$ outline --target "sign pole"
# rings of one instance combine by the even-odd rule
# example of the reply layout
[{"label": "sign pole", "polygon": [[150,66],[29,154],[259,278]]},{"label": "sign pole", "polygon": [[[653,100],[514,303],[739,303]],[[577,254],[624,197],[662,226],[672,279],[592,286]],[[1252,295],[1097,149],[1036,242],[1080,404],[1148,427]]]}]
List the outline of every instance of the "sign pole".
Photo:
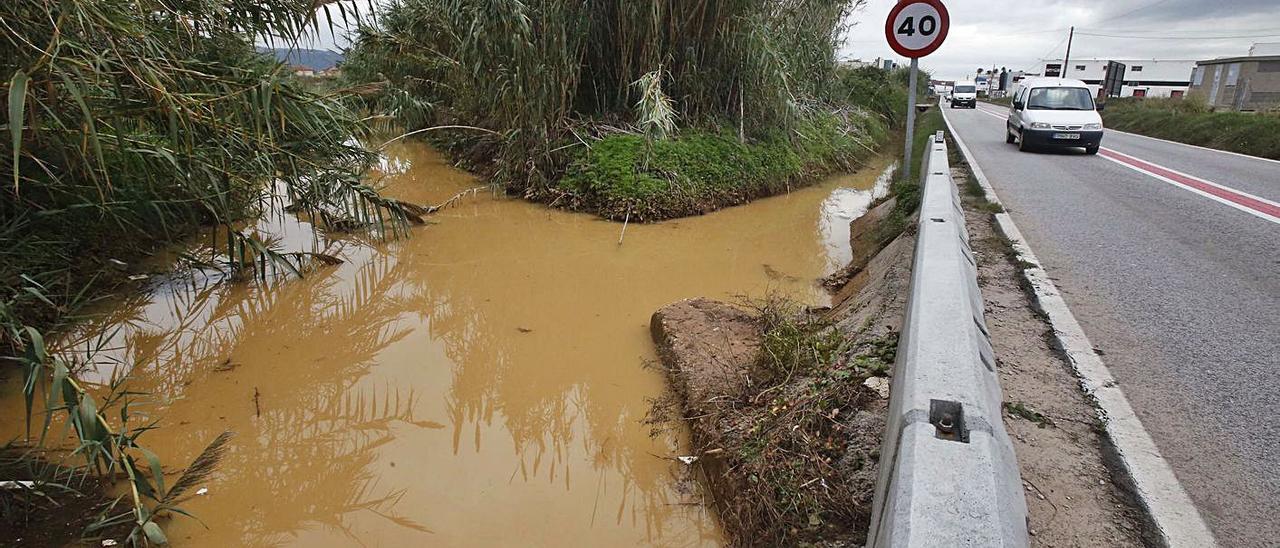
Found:
[{"label": "sign pole", "polygon": [[912,172],[912,159],[916,112],[918,68],[918,58],[912,58],[911,63],[909,77],[906,125],[906,140],[902,173],[910,180]]},{"label": "sign pole", "polygon": [[885,33],[889,46],[898,54],[911,59],[908,87],[907,108],[904,154],[904,163],[901,171],[909,180],[913,171],[913,146],[917,107],[917,94],[919,74],[919,58],[930,54],[940,47],[949,32],[950,18],[942,0],[900,0],[891,10],[886,20]]}]

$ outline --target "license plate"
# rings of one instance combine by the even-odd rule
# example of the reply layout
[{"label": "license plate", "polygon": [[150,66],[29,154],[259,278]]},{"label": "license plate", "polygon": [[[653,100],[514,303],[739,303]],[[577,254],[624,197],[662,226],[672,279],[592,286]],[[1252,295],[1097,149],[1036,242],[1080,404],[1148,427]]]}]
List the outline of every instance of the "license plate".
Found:
[{"label": "license plate", "polygon": [[1052,135],[1054,139],[1076,140],[1080,139],[1080,134],[1076,133],[1056,133]]}]

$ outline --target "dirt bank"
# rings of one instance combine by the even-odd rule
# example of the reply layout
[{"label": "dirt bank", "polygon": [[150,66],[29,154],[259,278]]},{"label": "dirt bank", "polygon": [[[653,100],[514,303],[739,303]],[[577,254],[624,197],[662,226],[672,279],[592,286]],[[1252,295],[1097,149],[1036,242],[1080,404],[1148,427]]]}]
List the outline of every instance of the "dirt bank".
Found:
[{"label": "dirt bank", "polygon": [[838,295],[831,309],[810,310],[773,298],[761,303],[729,304],[703,299],[685,300],[656,311],[650,327],[675,395],[674,410],[692,429],[692,455],[698,457],[710,494],[730,540],[736,545],[793,545],[806,542],[827,546],[859,546],[865,542],[887,405],[888,382],[905,305],[914,232],[890,240],[868,239],[895,204],[888,202],[852,223],[853,264],[826,282]]},{"label": "dirt bank", "polygon": [[[811,311],[774,302],[737,306],[699,298],[670,305],[656,312],[650,327],[676,398],[675,409],[692,428],[693,449],[728,537],[735,545],[861,545],[865,539],[887,404],[888,381],[905,308],[915,236],[915,219],[908,220],[906,233],[885,235],[895,204],[890,200],[851,223],[852,263],[823,282],[834,294],[832,308]],[[1018,456],[1026,493],[1033,546],[1142,546],[1136,511],[1105,465],[1095,416],[1068,366],[1049,344],[1049,328],[1020,284],[1020,265],[1015,263],[1008,244],[993,230],[992,207],[974,192],[961,161],[953,157],[955,181],[965,190],[964,205],[1004,396],[1004,420]]]}]

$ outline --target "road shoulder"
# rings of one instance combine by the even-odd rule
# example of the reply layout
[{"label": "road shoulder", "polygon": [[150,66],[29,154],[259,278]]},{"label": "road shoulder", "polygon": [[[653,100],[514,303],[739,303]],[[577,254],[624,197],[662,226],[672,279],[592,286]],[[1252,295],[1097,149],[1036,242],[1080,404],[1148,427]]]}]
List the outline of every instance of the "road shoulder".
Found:
[{"label": "road shoulder", "polygon": [[[1007,213],[993,215],[998,230],[1012,247],[1013,256],[1021,268],[1021,277],[1035,306],[1050,328],[1048,339],[1078,380],[1084,398],[1095,406],[1103,429],[1100,435],[1102,455],[1115,480],[1124,487],[1141,512],[1143,537],[1149,544],[1167,546],[1212,547],[1217,545],[1210,530],[1130,405],[1127,399],[1067,306],[1060,293]],[[968,165],[973,180],[981,189],[974,192],[998,208],[1003,207],[994,189],[944,113],[949,133],[964,161],[953,165]]]},{"label": "road shoulder", "polygon": [[1033,546],[1142,546],[1139,513],[1113,481],[1103,459],[1101,424],[1095,412],[1078,388],[1078,382],[1069,366],[1051,346],[1052,329],[1022,285],[1021,268],[1008,241],[1001,236],[993,220],[993,208],[976,185],[967,188],[968,178],[962,166],[952,169],[953,180],[960,186],[970,240],[977,261],[978,279],[985,305],[984,313],[994,349],[1004,398],[1004,422],[1017,454],[1026,496]]}]

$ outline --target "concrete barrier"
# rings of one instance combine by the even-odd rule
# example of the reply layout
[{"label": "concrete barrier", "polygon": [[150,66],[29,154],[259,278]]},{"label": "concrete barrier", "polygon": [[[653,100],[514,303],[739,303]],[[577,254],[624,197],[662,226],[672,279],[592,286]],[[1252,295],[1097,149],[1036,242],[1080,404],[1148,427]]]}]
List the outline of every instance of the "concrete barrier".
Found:
[{"label": "concrete barrier", "polygon": [[951,179],[945,139],[939,131],[931,140],[922,159],[922,202],[906,318],[899,344],[892,384],[888,422],[882,447],[868,547],[1028,546],[1026,506],[1015,454],[1002,422],[1002,401],[993,352],[983,315],[983,301],[976,281],[976,261],[971,251],[958,191]]}]

